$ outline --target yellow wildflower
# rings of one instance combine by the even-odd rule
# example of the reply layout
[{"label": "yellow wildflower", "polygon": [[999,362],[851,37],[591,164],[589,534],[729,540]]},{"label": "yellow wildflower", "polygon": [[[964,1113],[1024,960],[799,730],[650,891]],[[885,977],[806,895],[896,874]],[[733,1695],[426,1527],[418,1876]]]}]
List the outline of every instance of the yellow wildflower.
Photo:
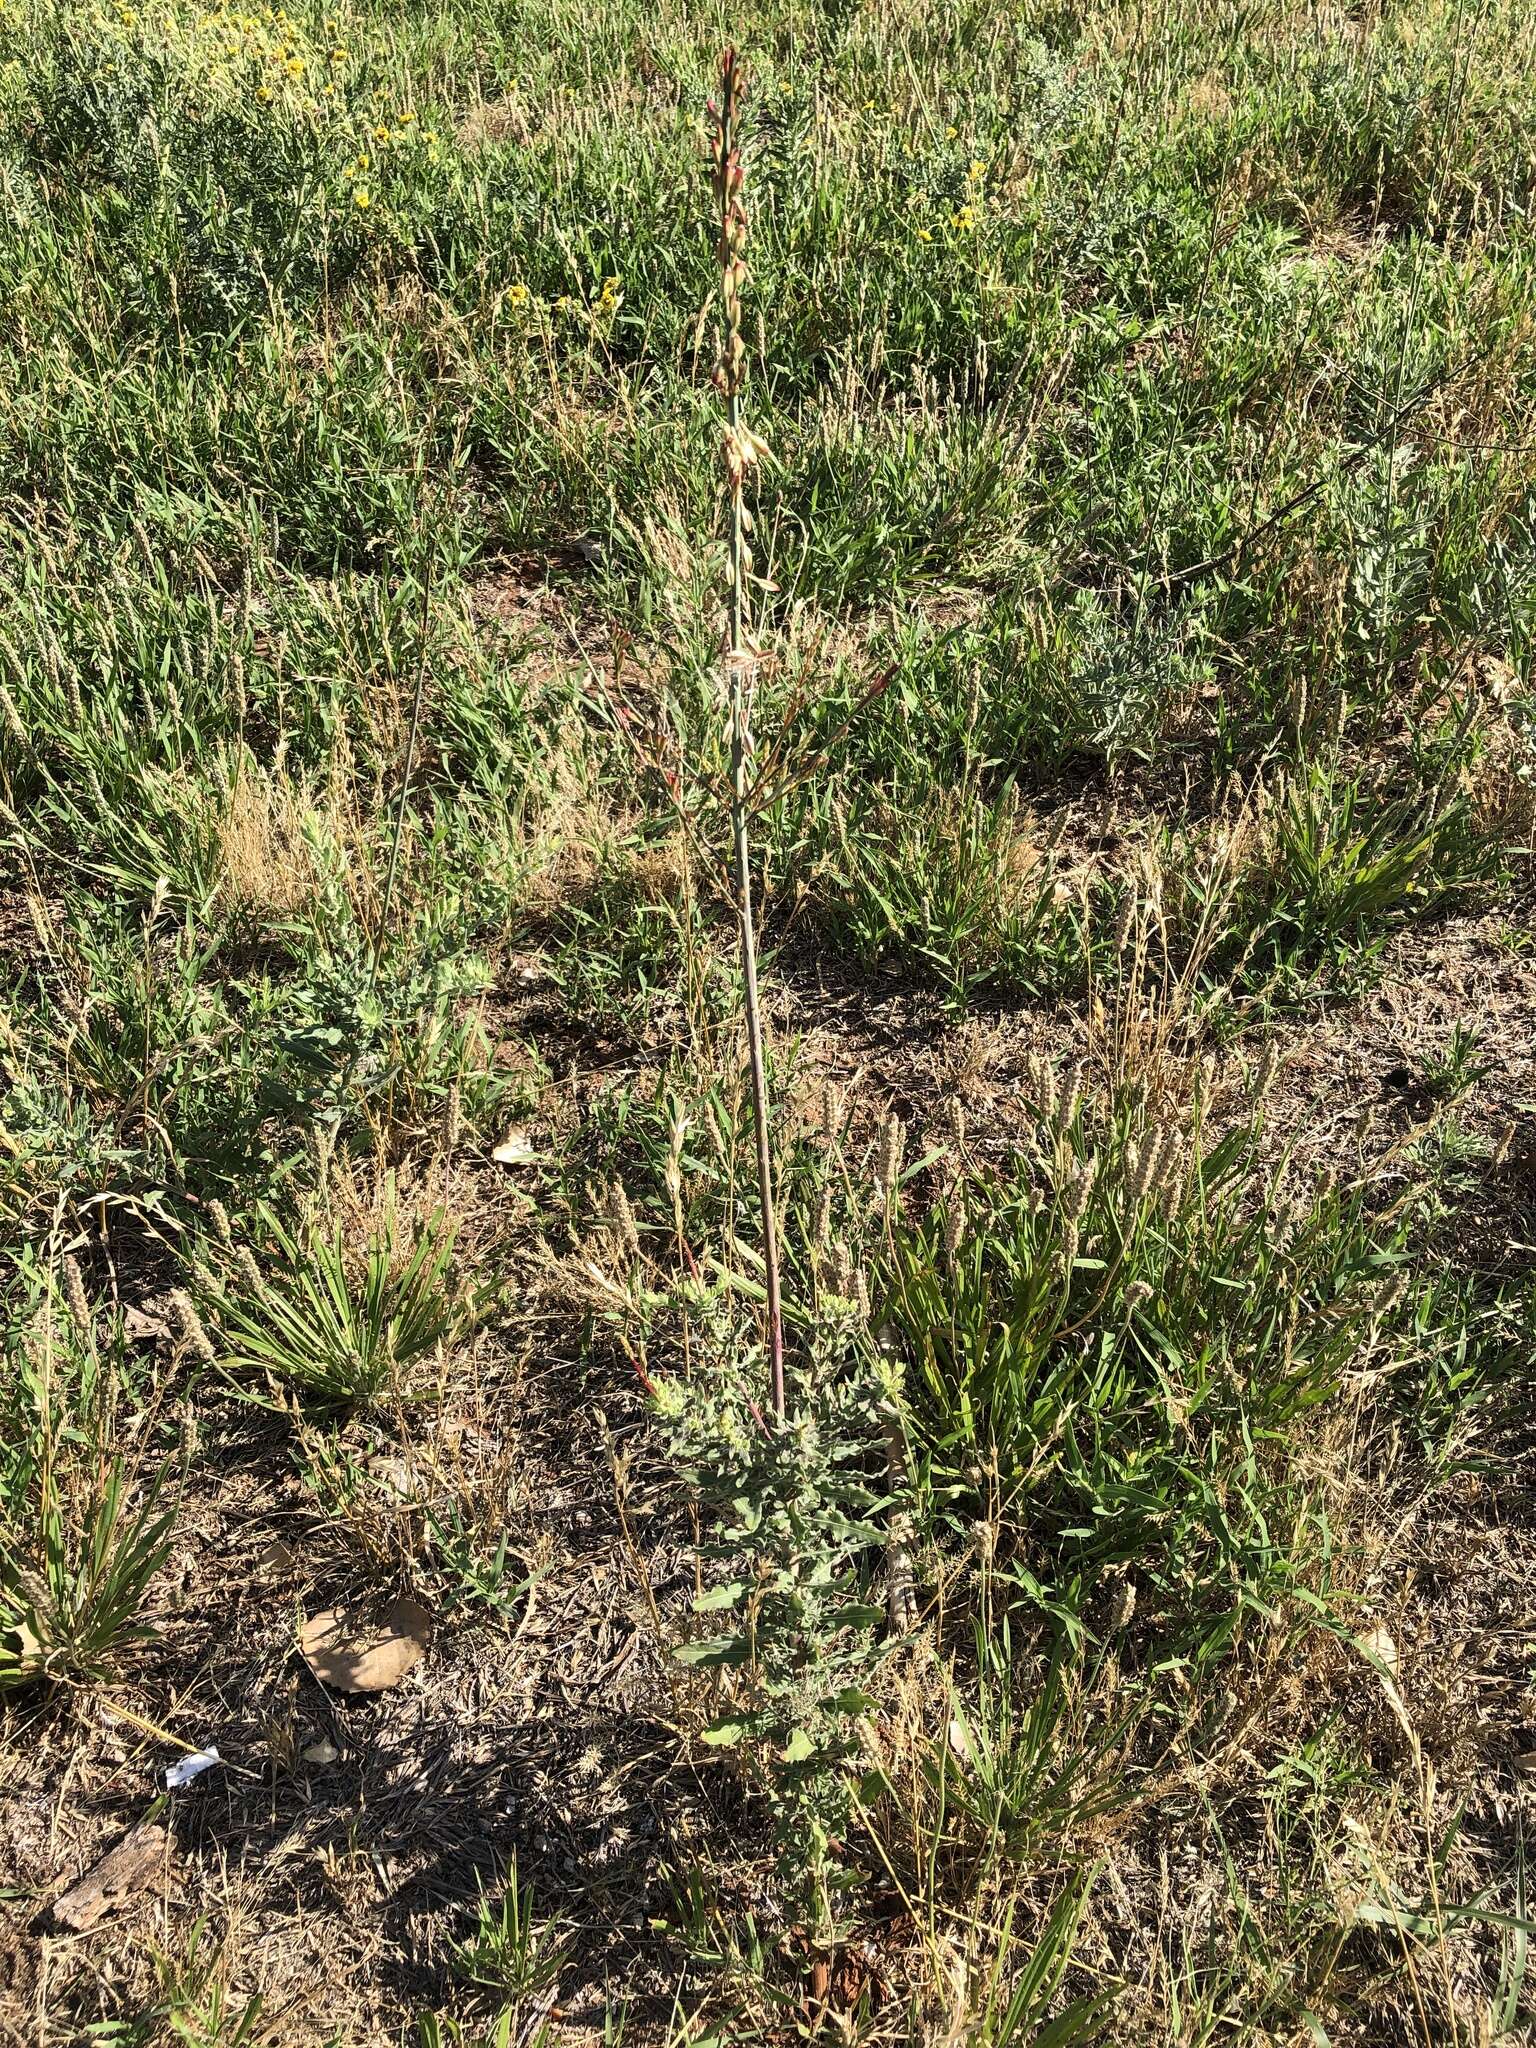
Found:
[{"label": "yellow wildflower", "polygon": [[371,204],[371,197],[369,191],[362,187],[357,187],[352,194],[354,207],[365,209]]}]

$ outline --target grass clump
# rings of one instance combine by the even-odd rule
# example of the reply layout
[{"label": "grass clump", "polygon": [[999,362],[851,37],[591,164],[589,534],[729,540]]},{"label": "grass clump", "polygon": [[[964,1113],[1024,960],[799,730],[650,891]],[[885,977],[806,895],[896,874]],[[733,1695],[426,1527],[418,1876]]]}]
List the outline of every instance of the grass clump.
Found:
[{"label": "grass clump", "polygon": [[121,1348],[100,1343],[79,1263],[67,1254],[57,1291],[48,1288],[7,1341],[7,1440],[0,1466],[0,1692],[38,1685],[91,1688],[116,1677],[154,1634],[143,1615],[150,1589],[173,1552],[177,1516],[161,1485],[144,1482],[139,1459],[125,1453],[124,1436],[144,1419],[128,1402]]},{"label": "grass clump", "polygon": [[359,1260],[353,1260],[341,1235],[297,1237],[270,1214],[265,1220],[278,1263],[264,1273],[249,1252],[228,1262],[237,1292],[218,1282],[207,1290],[217,1316],[220,1342],[212,1354],[235,1376],[261,1375],[319,1407],[351,1410],[412,1398],[425,1390],[416,1382],[420,1364],[472,1328],[476,1307],[455,1297],[449,1281],[454,1245],[440,1218],[426,1221],[411,1245],[399,1252],[389,1231],[371,1239]]},{"label": "grass clump", "polygon": [[[121,1462],[113,1462],[89,1491],[81,1487],[67,1505],[58,1498],[53,1482],[41,1481],[7,1506],[8,1533],[0,1538],[0,1688],[8,1690],[38,1681],[89,1684],[112,1676],[126,1653],[149,1638],[139,1615],[147,1588],[169,1556],[176,1517],[151,1501],[131,1508],[128,1477]],[[24,1536],[17,1529],[24,1516],[30,1526]]]},{"label": "grass clump", "polygon": [[1295,1589],[1310,1603],[1333,1544],[1314,1481],[1292,1452],[1296,1430],[1311,1429],[1363,1352],[1392,1342],[1403,1289],[1401,1224],[1372,1225],[1357,1199],[1328,1190],[1309,1203],[1284,1200],[1273,1182],[1256,1197],[1253,1178],[1259,1126],[1251,1120],[1216,1137],[1196,1110],[1189,1127],[1087,1100],[1080,1077],[1047,1077],[1037,1105],[1036,1165],[991,1184],[959,1186],[923,1225],[897,1237],[888,1285],[888,1309],[911,1352],[910,1386],[934,1492],[977,1502],[979,1474],[1029,1529],[1022,1552],[997,1567],[1079,1639],[1091,1594],[1110,1574],[1134,1572],[1166,1632],[1162,1655],[1199,1670],[1222,1655],[1249,1615],[1270,1618]]}]

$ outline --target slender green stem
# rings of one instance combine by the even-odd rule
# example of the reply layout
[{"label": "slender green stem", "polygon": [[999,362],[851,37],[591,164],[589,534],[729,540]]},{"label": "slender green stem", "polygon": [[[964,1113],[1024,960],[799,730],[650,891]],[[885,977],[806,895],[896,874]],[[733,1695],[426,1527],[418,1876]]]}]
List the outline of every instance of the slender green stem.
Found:
[{"label": "slender green stem", "polygon": [[371,992],[375,984],[384,940],[389,921],[402,842],[404,821],[416,759],[427,662],[427,640],[433,572],[433,558],[429,553],[423,574],[418,631],[418,657],[404,773],[396,817],[385,889],[371,955],[368,986]]},{"label": "slender green stem", "polygon": [[727,471],[729,491],[729,609],[726,675],[731,743],[731,805],[736,895],[741,937],[745,1016],[754,1118],[766,1288],[772,1405],[776,1420],[783,1421],[786,1410],[783,1327],[764,1046],[758,981],[748,828],[747,770],[752,747],[749,721],[751,656],[744,644],[746,564],[740,378],[739,252],[745,238],[745,223],[736,193],[736,129],[738,69],[734,54],[728,51],[722,65],[718,171],[725,340],[721,366],[727,417]]}]

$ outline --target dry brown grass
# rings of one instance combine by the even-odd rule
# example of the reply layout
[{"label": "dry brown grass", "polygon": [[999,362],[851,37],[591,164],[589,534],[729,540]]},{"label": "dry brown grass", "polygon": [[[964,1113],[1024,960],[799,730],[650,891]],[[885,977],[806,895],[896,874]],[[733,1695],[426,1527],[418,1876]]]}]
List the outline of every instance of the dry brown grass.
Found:
[{"label": "dry brown grass", "polygon": [[217,828],[225,897],[232,910],[253,921],[282,927],[312,911],[330,873],[344,867],[353,883],[364,870],[347,857],[360,850],[360,826],[344,776],[338,765],[323,788],[307,787],[280,769],[264,771],[242,760],[227,781],[225,805]]}]

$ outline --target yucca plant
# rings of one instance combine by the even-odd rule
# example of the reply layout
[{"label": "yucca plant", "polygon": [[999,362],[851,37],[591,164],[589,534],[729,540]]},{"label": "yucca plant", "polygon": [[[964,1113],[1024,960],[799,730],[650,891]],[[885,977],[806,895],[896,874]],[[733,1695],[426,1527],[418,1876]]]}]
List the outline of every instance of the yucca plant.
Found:
[{"label": "yucca plant", "polygon": [[352,1273],[341,1233],[302,1242],[268,1214],[266,1221],[283,1261],[280,1273],[261,1274],[249,1256],[238,1264],[245,1290],[236,1294],[228,1282],[210,1282],[207,1292],[223,1341],[212,1348],[224,1369],[235,1376],[268,1375],[322,1408],[354,1408],[411,1396],[408,1367],[474,1326],[484,1297],[458,1298],[448,1280],[454,1243],[440,1219],[426,1224],[403,1263],[397,1263],[392,1234],[385,1230],[368,1244],[359,1273]]}]

